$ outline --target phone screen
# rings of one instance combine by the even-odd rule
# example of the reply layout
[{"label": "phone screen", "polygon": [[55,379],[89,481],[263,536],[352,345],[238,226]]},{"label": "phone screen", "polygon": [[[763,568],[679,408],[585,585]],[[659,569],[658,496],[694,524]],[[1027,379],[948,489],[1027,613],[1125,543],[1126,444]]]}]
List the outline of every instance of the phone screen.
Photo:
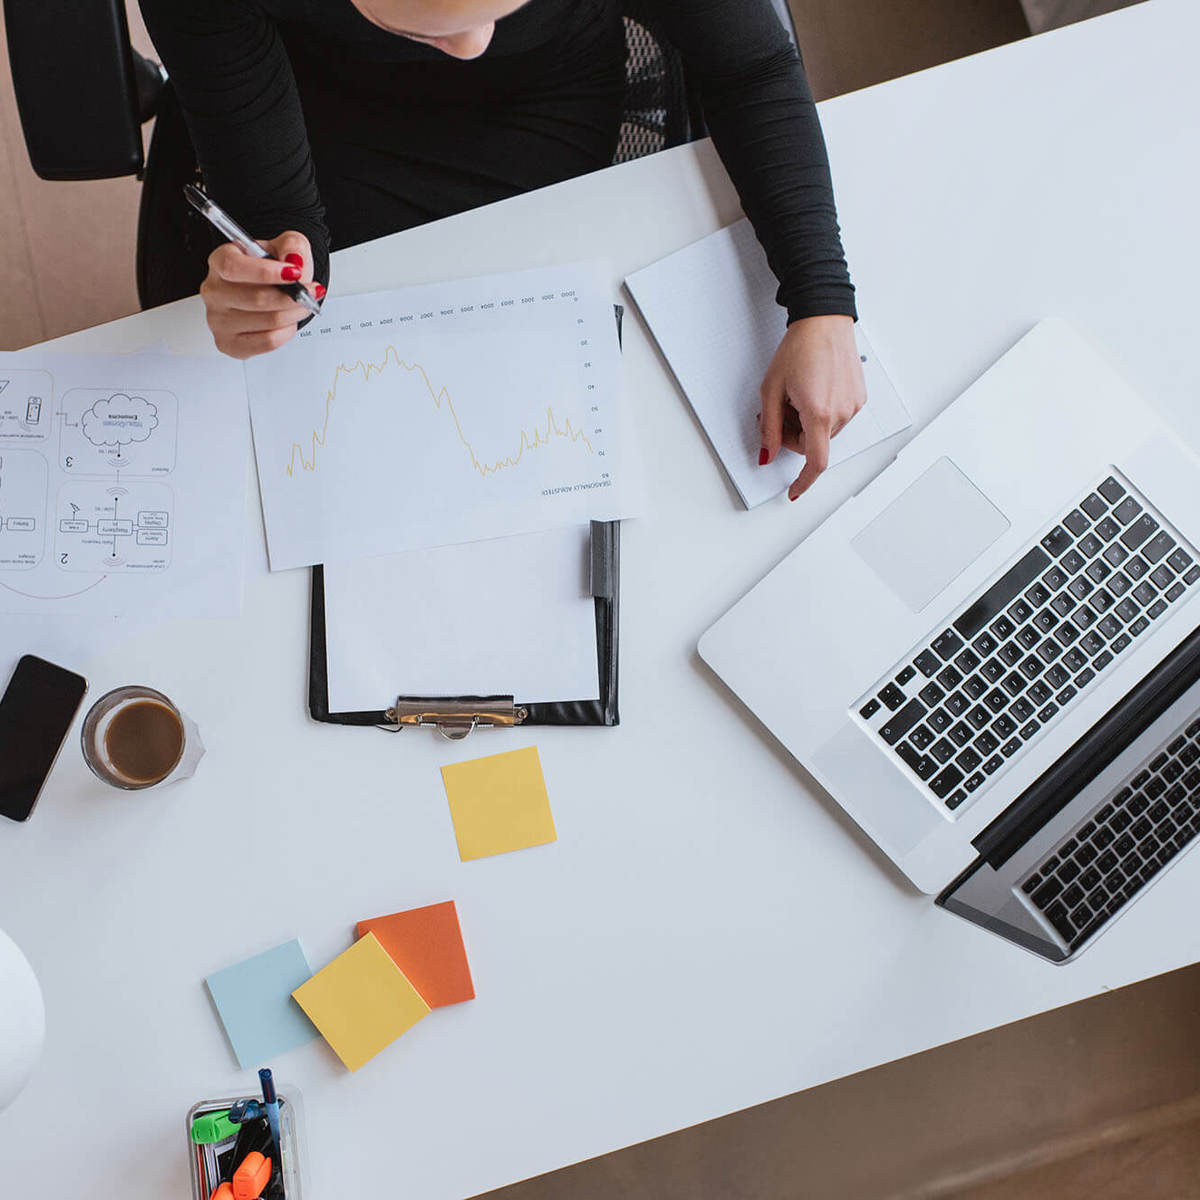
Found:
[{"label": "phone screen", "polygon": [[24,821],[29,817],[86,691],[87,683],[81,676],[31,655],[21,657],[0,703],[0,815],[16,821]]}]

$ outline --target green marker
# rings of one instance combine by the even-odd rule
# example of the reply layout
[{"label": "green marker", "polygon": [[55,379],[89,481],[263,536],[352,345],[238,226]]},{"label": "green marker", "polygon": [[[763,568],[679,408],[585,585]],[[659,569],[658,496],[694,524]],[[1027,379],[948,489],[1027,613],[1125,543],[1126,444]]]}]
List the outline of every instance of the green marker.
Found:
[{"label": "green marker", "polygon": [[203,1114],[194,1119],[191,1126],[191,1138],[194,1143],[200,1145],[217,1143],[238,1136],[241,1127],[229,1121],[229,1110],[221,1110]]}]

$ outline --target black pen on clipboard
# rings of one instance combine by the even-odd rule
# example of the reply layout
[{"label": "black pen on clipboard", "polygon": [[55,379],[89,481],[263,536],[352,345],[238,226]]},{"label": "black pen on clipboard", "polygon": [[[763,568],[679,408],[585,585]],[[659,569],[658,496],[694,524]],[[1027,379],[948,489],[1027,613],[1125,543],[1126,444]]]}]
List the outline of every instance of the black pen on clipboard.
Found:
[{"label": "black pen on clipboard", "polygon": [[[222,234],[247,254],[253,257],[266,259],[271,257],[251,236],[218,205],[192,184],[186,184],[183,189],[187,201]],[[288,296],[315,316],[321,314],[321,307],[305,287],[300,282],[274,285],[280,287]]]}]

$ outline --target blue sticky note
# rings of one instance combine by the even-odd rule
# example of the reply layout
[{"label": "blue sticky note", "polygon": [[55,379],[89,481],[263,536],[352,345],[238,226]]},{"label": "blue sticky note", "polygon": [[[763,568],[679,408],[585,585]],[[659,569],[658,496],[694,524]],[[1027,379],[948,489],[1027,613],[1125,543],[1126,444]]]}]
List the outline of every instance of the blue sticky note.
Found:
[{"label": "blue sticky note", "polygon": [[208,976],[206,982],[240,1066],[250,1068],[265,1064],[277,1055],[316,1038],[319,1032],[290,995],[313,974],[298,940],[293,940]]}]

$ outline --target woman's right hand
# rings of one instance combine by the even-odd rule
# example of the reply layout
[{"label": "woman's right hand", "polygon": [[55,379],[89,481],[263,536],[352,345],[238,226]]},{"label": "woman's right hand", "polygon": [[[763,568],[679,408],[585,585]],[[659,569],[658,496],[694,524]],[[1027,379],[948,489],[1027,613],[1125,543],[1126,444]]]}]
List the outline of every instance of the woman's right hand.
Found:
[{"label": "woman's right hand", "polygon": [[244,359],[275,349],[295,335],[298,323],[310,314],[277,286],[282,283],[301,282],[319,300],[324,297],[325,287],[313,281],[313,261],[310,243],[302,233],[288,230],[272,240],[259,242],[272,257],[266,260],[252,257],[230,242],[218,247],[209,257],[209,272],[199,291],[206,308],[207,322],[218,350],[234,358]]}]

